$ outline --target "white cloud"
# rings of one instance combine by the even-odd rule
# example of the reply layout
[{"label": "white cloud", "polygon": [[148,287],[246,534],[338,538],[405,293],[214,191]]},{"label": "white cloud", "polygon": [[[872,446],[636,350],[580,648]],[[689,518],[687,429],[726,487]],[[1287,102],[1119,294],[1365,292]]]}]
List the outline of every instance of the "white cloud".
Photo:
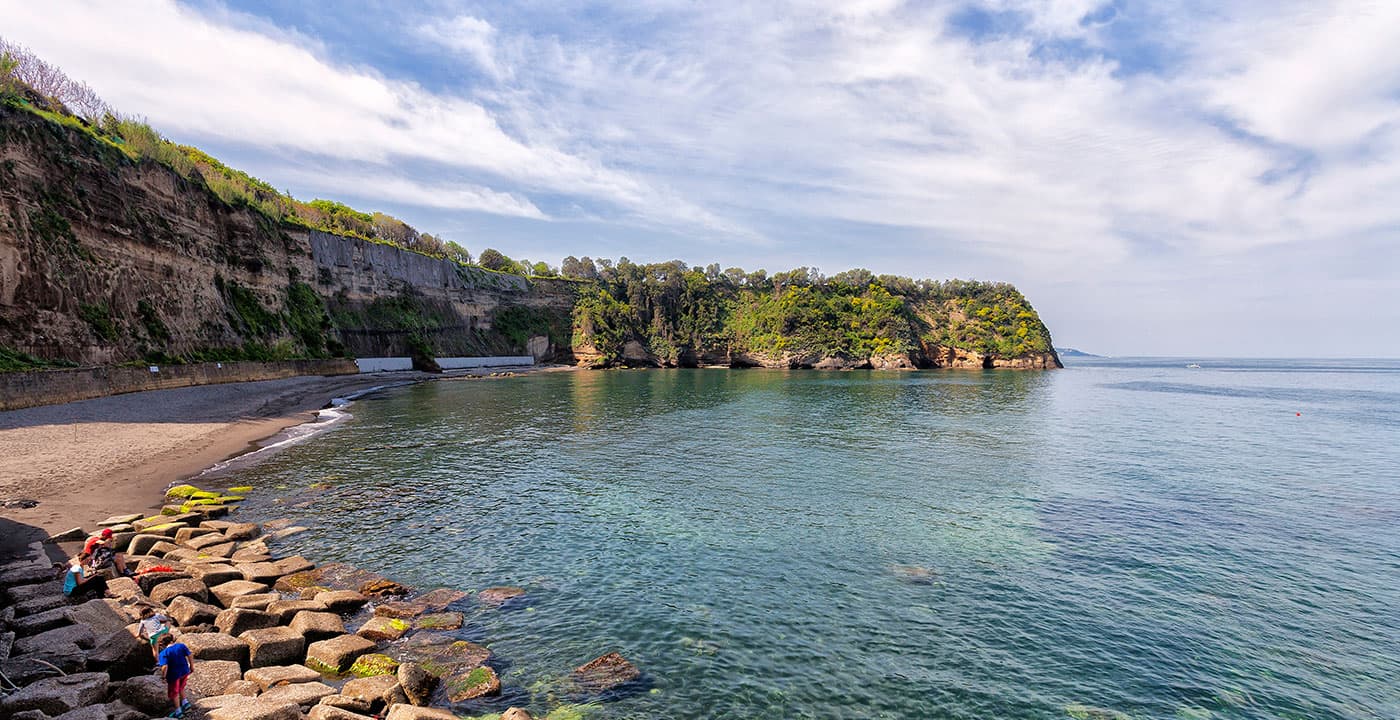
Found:
[{"label": "white cloud", "polygon": [[363,199],[368,203],[387,202],[438,209],[475,211],[511,217],[545,220],[550,219],[529,200],[516,194],[497,191],[474,184],[455,182],[425,182],[401,176],[380,176],[372,171],[351,174],[346,172],[312,172],[283,168],[275,174],[279,179],[307,187],[320,194],[336,197],[350,196]]},{"label": "white cloud", "polygon": [[495,79],[501,79],[505,71],[497,64],[495,57],[495,40],[496,30],[489,22],[469,15],[462,15],[445,20],[423,23],[417,29],[418,35],[431,42],[459,53],[471,59],[483,71]]},{"label": "white cloud", "polygon": [[[193,135],[391,167],[400,160],[422,160],[478,173],[480,182],[507,184],[518,191],[562,193],[613,204],[638,217],[727,228],[726,222],[626,173],[614,170],[601,162],[546,143],[527,143],[505,132],[490,111],[469,97],[431,93],[415,83],[388,79],[371,69],[332,64],[295,42],[295,37],[239,28],[165,0],[147,0],[125,6],[124,13],[140,20],[123,24],[121,32],[112,32],[108,9],[99,2],[78,0],[45,6],[41,12],[25,2],[0,2],[6,33],[93,86],[114,106],[149,117],[153,124],[174,136]],[[518,216],[518,207],[488,201],[483,207],[508,207]]]}]

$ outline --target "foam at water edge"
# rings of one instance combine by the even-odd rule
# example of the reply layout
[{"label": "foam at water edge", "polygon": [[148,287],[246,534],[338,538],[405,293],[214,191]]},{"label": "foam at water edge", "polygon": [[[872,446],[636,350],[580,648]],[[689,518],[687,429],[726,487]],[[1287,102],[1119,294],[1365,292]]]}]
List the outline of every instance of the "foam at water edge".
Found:
[{"label": "foam at water edge", "polygon": [[262,460],[278,451],[307,440],[327,430],[354,416],[346,409],[356,400],[368,394],[389,388],[412,384],[408,381],[374,386],[339,397],[332,398],[328,407],[317,411],[313,420],[286,428],[270,438],[270,442],[264,446],[219,462],[200,472],[195,478],[202,478],[234,469],[246,467]]}]

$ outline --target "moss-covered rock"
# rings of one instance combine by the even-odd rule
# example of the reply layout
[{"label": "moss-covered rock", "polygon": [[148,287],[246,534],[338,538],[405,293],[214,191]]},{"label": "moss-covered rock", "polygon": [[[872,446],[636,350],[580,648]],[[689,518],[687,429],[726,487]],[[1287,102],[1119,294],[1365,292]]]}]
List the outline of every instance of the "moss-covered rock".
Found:
[{"label": "moss-covered rock", "polygon": [[253,486],[236,486],[228,488],[228,492],[238,494],[245,494],[254,490]]},{"label": "moss-covered rock", "polygon": [[438,630],[454,630],[462,627],[464,620],[463,614],[456,612],[443,612],[423,615],[416,620],[414,624],[415,629]]},{"label": "moss-covered rock", "polygon": [[176,498],[187,499],[202,491],[193,485],[183,484],[172,487],[167,490],[166,496],[170,498]]},{"label": "moss-covered rock", "polygon": [[500,680],[493,669],[484,666],[463,671],[455,672],[442,679],[442,683],[448,695],[449,700],[454,703],[494,694],[498,694],[500,690]]},{"label": "moss-covered rock", "polygon": [[357,677],[368,677],[393,674],[397,672],[399,662],[388,656],[380,653],[372,653],[363,655],[356,659],[350,669],[350,673]]}]

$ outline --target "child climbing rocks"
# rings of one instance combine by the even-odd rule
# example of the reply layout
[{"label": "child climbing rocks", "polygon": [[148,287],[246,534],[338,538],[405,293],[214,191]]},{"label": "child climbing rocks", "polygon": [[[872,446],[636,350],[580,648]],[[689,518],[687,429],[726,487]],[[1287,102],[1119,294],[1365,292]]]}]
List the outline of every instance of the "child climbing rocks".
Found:
[{"label": "child climbing rocks", "polygon": [[166,682],[168,695],[176,709],[168,717],[183,718],[190,705],[185,696],[185,689],[188,678],[192,671],[191,664],[192,653],[186,645],[177,642],[167,633],[160,636],[158,645],[161,649],[157,661],[160,671]]}]

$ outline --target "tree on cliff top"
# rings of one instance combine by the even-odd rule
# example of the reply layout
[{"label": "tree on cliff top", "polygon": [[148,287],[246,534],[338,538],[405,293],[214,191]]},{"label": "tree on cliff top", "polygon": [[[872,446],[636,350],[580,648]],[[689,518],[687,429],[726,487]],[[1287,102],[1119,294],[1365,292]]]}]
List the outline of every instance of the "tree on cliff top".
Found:
[{"label": "tree on cliff top", "polygon": [[52,103],[71,112],[91,124],[96,123],[107,115],[112,114],[112,110],[88,84],[70,78],[59,68],[41,59],[25,46],[11,42],[0,36],[0,89],[10,93],[18,92],[20,86],[26,87]]}]

